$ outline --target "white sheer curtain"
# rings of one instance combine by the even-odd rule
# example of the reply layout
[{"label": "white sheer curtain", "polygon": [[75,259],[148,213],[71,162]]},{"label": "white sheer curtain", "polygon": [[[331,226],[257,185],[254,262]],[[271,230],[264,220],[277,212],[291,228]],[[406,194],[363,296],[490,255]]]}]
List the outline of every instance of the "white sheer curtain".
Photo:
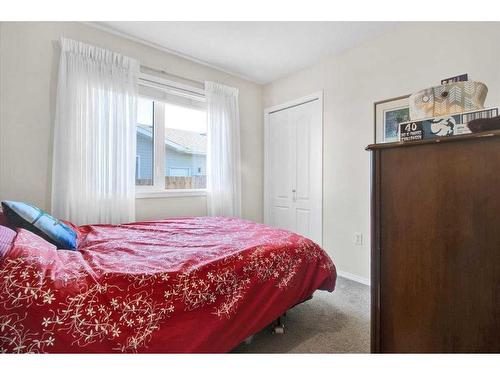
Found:
[{"label": "white sheer curtain", "polygon": [[241,184],[240,161],[240,128],[238,102],[238,90],[233,88],[212,82],[205,82],[205,86],[207,101],[207,122],[208,126],[207,145],[207,186],[208,194],[207,199],[209,216],[232,216],[237,217],[241,216]]},{"label": "white sheer curtain", "polygon": [[61,52],[58,81],[56,114],[55,118],[52,191],[52,212],[57,217],[72,221],[77,224],[94,223],[120,223],[135,220],[135,134],[137,103],[137,81],[139,70],[139,63],[135,60],[107,50],[64,38],[61,41]]}]

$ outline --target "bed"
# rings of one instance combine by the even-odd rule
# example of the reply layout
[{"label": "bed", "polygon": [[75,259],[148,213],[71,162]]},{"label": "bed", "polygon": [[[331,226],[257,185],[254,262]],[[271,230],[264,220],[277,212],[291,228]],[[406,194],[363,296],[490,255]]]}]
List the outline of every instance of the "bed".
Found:
[{"label": "bed", "polygon": [[230,351],[248,337],[266,327],[291,307],[311,296],[317,289],[334,291],[336,277],[335,267],[328,255],[315,243],[294,233],[235,218],[198,217],[114,225],[91,225],[76,227],[78,235],[78,251],[61,250],[29,231],[19,228],[13,244],[0,262],[0,351],[12,353],[85,353],[134,352],[169,353],[222,353]]}]

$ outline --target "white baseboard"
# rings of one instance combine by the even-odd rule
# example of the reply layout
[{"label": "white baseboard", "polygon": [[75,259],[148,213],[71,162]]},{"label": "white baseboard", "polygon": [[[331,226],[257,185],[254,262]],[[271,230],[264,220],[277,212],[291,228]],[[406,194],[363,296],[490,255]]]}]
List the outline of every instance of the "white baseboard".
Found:
[{"label": "white baseboard", "polygon": [[337,270],[337,272],[338,276],[343,277],[350,280],[366,285],[370,286],[370,279],[368,278],[361,277],[359,276],[348,272]]}]

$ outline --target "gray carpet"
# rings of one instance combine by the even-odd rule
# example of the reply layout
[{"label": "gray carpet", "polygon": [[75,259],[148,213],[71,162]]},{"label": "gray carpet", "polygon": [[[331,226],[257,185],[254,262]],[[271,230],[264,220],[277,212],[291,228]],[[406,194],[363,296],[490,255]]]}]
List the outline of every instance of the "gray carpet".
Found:
[{"label": "gray carpet", "polygon": [[282,335],[272,333],[272,327],[268,327],[254,336],[250,344],[241,344],[233,352],[238,353],[369,353],[370,343],[369,325],[370,321],[369,312],[370,294],[368,286],[339,277],[337,281],[336,290],[332,293],[321,291],[315,292],[313,299],[295,307],[287,312],[285,322],[286,332]]}]

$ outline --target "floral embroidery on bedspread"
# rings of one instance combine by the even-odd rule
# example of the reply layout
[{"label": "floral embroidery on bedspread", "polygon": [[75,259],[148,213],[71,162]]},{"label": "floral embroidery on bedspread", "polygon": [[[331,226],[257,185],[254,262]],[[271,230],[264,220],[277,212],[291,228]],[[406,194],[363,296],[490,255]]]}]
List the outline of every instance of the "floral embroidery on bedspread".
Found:
[{"label": "floral embroidery on bedspread", "polygon": [[[65,259],[67,270],[59,268],[57,274],[40,271],[44,259],[28,256],[5,260],[0,270],[0,352],[45,352],[53,345],[59,334],[64,333],[68,344],[80,347],[103,342],[111,344],[114,350],[124,352],[135,352],[147,346],[155,332],[177,312],[207,308],[219,319],[229,319],[236,311],[247,290],[255,284],[272,283],[276,288],[285,289],[293,283],[294,277],[304,263],[317,263],[318,267],[329,272],[334,269],[333,263],[320,247],[301,237],[291,246],[290,233],[281,230],[276,242],[283,246],[272,246],[268,244],[232,254],[216,261],[177,272],[165,272],[129,274],[103,273],[97,280],[81,265],[70,266],[72,259]],[[33,329],[33,319],[37,320],[37,328]],[[26,323],[30,318],[32,323],[29,329]],[[63,284],[70,288],[61,288],[61,279]],[[19,314],[19,310],[30,313]]]}]

